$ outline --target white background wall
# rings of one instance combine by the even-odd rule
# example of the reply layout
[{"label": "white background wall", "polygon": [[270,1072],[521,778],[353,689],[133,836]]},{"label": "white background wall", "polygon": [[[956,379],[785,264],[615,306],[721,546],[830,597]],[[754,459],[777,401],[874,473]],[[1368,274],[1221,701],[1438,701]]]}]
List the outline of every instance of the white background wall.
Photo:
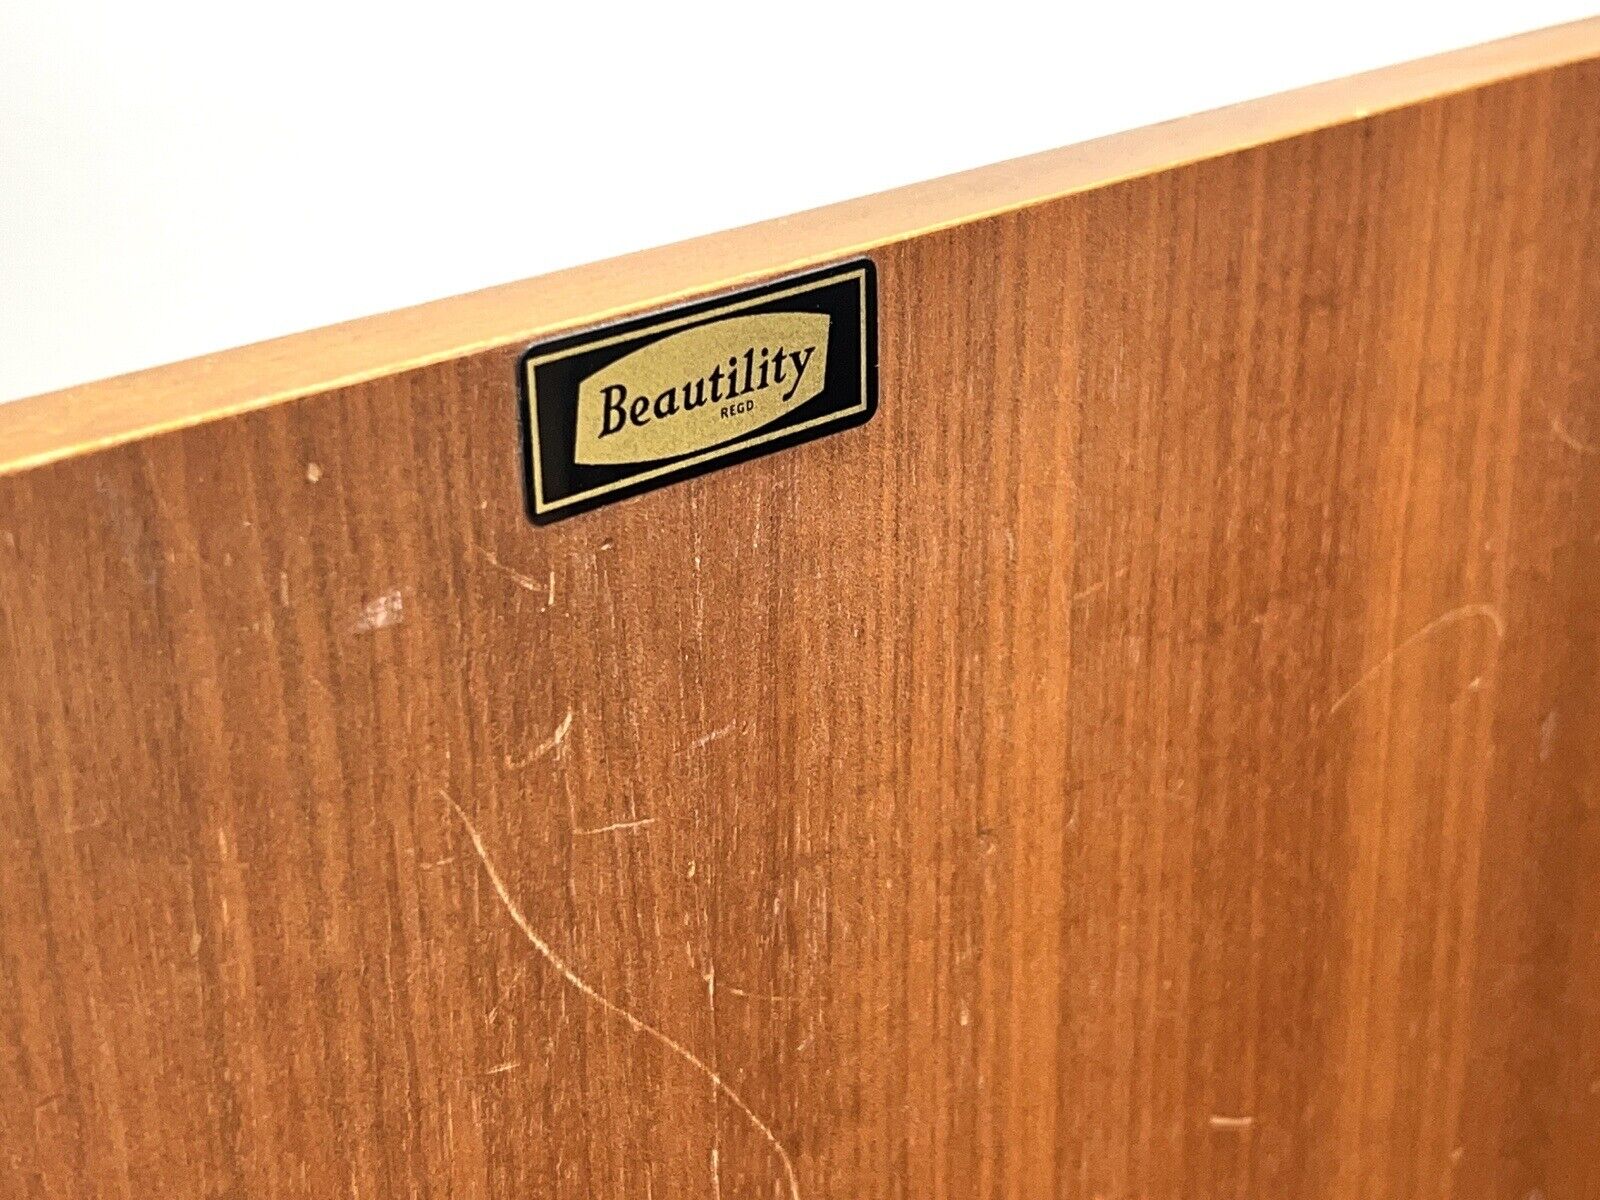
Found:
[{"label": "white background wall", "polygon": [[1339,4],[1127,2],[1060,6],[1018,0],[908,6],[807,0],[721,4],[440,0],[421,6],[294,0],[249,6],[209,0],[0,0],[0,401],[621,253],[1593,13],[1594,0],[1340,0]]}]

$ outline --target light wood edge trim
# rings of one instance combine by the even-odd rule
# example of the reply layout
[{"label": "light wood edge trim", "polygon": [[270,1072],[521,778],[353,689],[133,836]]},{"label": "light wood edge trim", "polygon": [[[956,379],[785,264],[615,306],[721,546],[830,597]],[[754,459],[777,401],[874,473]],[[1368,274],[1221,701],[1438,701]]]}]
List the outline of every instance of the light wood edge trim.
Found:
[{"label": "light wood edge trim", "polygon": [[1600,16],[1312,86],[769,221],[525,280],[0,405],[0,475],[501,346],[531,341],[553,332],[866,252],[904,239],[1495,83],[1600,56]]}]

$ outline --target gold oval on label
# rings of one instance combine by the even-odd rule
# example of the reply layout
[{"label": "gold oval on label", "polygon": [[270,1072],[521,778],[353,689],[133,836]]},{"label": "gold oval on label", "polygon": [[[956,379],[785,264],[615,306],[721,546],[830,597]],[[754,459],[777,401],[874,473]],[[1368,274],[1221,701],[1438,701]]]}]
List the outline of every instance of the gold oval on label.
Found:
[{"label": "gold oval on label", "polygon": [[780,312],[727,318],[668,335],[621,358],[584,379],[579,385],[574,462],[585,465],[621,465],[678,457],[737,439],[781,418],[820,393],[824,385],[830,317],[821,313]]}]

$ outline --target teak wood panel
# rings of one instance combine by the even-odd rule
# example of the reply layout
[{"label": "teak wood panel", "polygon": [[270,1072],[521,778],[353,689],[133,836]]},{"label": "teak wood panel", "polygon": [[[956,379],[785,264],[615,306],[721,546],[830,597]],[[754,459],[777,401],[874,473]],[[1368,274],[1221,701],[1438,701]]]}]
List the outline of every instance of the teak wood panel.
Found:
[{"label": "teak wood panel", "polygon": [[[18,457],[0,472],[0,1197],[636,1197],[1509,1198],[1600,1195],[1600,36],[1593,23],[1538,42],[1547,58],[1500,80],[1465,67],[1454,91],[1234,150],[879,243],[881,410],[867,426],[537,530],[522,515],[513,341],[254,406],[235,402],[148,436],[107,436],[93,410],[146,395],[156,423],[240,384],[252,352],[49,398],[11,417]],[[617,306],[602,273],[589,312]]]}]

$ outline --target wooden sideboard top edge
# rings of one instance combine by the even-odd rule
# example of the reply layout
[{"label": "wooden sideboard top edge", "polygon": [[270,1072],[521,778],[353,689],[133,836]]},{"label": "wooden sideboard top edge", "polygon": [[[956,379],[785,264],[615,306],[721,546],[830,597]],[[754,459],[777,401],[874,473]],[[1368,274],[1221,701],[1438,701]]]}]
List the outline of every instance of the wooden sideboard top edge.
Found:
[{"label": "wooden sideboard top edge", "polygon": [[1600,16],[1311,86],[756,224],[403,309],[0,404],[0,475],[353,384],[835,260],[964,223],[1240,151],[1515,78],[1600,57]]}]

